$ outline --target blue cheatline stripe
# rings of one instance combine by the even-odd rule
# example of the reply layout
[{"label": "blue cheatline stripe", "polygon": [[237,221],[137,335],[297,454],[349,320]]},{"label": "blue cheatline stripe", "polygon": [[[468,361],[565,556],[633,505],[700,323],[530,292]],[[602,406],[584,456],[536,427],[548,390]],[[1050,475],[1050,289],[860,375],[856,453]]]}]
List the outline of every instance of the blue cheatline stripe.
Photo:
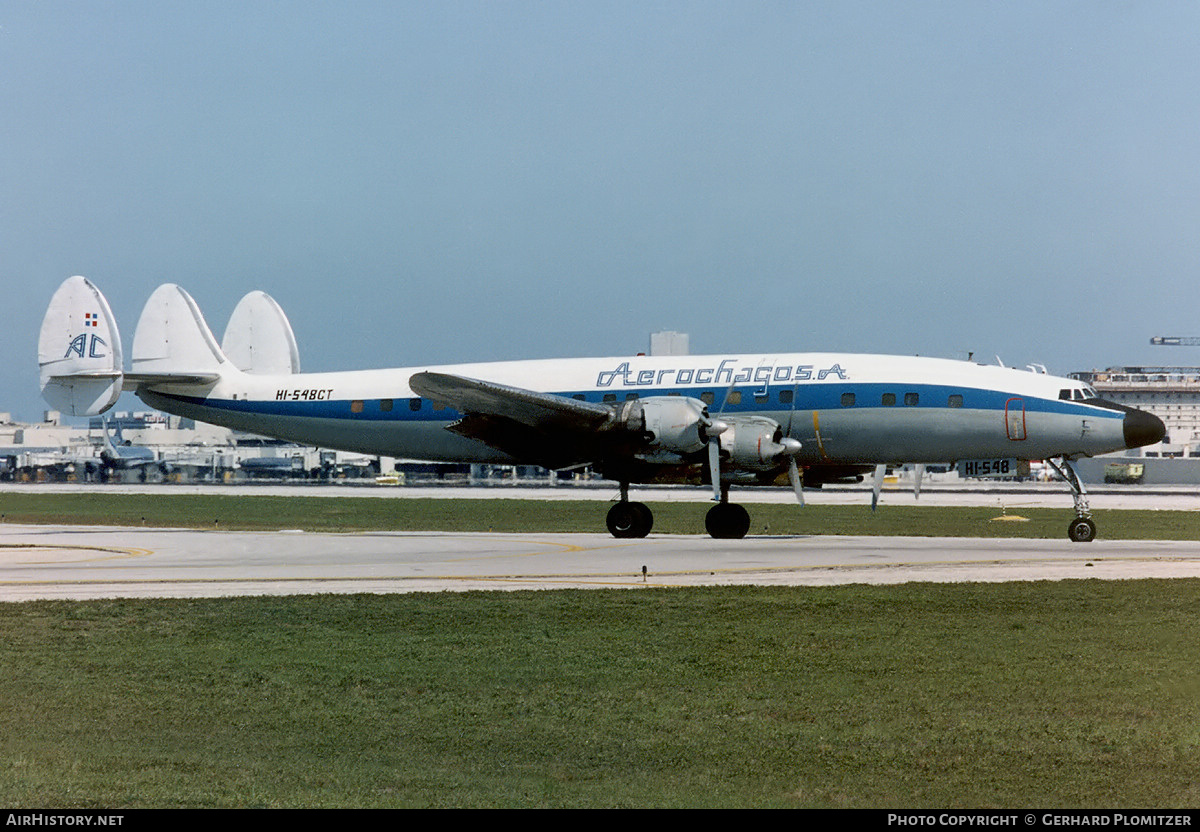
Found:
[{"label": "blue cheatline stripe", "polygon": [[[1079,402],[1034,397],[987,389],[924,384],[864,383],[819,383],[791,387],[784,385],[769,387],[766,402],[757,402],[753,385],[734,388],[742,394],[740,403],[723,404],[726,391],[705,387],[638,390],[638,397],[680,395],[699,399],[704,392],[715,396],[709,412],[730,414],[789,411],[882,409],[887,410],[989,410],[1003,412],[1011,399],[1020,399],[1027,412],[1086,415],[1092,418],[1123,419],[1124,413]],[[393,422],[412,422],[449,421],[462,417],[453,407],[434,410],[430,400],[421,398],[419,411],[410,408],[411,398],[379,398],[362,400],[362,412],[353,412],[351,400],[297,401],[211,399],[154,392],[158,395],[185,403],[229,412],[275,416]],[[586,402],[604,403],[605,390],[555,392],[566,399],[581,395]],[[846,392],[855,394],[855,405],[845,408],[841,398]],[[794,391],[794,404],[781,403],[780,393]],[[895,405],[884,406],[881,402],[885,392],[896,396]],[[949,408],[949,397],[962,396],[962,407]],[[905,395],[917,394],[917,405],[905,404]],[[618,402],[624,400],[628,390],[613,391]],[[383,410],[380,404],[385,401],[392,401],[391,410]]]}]

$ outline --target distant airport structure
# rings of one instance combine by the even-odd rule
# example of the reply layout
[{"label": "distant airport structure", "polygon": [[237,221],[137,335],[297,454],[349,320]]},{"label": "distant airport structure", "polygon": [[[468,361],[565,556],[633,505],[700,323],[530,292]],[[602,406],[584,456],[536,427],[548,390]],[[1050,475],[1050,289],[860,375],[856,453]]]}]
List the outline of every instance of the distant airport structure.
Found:
[{"label": "distant airport structure", "polygon": [[[1135,481],[1164,484],[1200,483],[1200,366],[1116,366],[1105,369],[1069,373],[1070,377],[1092,385],[1101,396],[1111,401],[1146,411],[1160,418],[1166,427],[1166,433],[1161,442],[1081,464],[1081,475],[1092,481]],[[1191,339],[1158,337],[1151,342],[1172,346],[1186,346]]]},{"label": "distant airport structure", "polygon": [[1071,373],[1070,377],[1090,384],[1106,399],[1150,412],[1162,420],[1168,430],[1160,443],[1122,452],[1121,456],[1156,458],[1200,458],[1200,367],[1172,366],[1124,366],[1105,369]]},{"label": "distant airport structure", "polygon": [[105,418],[91,418],[85,426],[65,424],[57,411],[46,411],[42,423],[26,424],[14,423],[9,413],[0,413],[0,480],[30,482],[61,481],[90,482],[237,482],[260,478],[328,480],[374,476],[380,472],[380,460],[280,442],[156,412],[120,412]]},{"label": "distant airport structure", "polygon": [[649,347],[651,356],[676,356],[689,355],[689,337],[687,333],[668,331],[662,331],[651,334]]}]

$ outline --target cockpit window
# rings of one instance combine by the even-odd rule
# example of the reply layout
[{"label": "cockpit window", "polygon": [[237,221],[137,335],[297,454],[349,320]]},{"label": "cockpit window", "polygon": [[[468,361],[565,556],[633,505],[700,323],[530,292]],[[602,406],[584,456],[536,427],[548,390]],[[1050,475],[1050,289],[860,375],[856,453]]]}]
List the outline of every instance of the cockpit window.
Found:
[{"label": "cockpit window", "polygon": [[1081,401],[1098,398],[1098,394],[1095,389],[1090,387],[1072,388],[1065,388],[1060,390],[1059,395],[1060,400]]}]

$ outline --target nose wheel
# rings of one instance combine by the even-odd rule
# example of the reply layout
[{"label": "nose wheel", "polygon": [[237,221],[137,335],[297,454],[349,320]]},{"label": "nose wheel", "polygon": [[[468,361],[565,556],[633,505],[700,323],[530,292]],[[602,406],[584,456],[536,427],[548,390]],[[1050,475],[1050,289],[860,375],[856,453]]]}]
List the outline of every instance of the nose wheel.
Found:
[{"label": "nose wheel", "polygon": [[1095,538],[1096,532],[1096,527],[1093,519],[1080,517],[1070,522],[1068,529],[1068,536],[1071,541],[1076,542],[1090,542]]},{"label": "nose wheel", "polygon": [[1096,525],[1092,518],[1086,491],[1073,466],[1067,458],[1063,457],[1056,463],[1054,459],[1047,459],[1047,461],[1062,480],[1071,488],[1076,516],[1068,526],[1068,538],[1074,542],[1090,542],[1096,538]]}]

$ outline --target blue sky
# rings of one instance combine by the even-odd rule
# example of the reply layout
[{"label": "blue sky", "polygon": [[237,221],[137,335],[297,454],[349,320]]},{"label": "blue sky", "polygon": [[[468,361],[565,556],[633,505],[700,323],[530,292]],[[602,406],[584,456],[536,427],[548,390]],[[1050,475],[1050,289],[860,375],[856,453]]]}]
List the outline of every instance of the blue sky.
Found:
[{"label": "blue sky", "polygon": [[1151,334],[1200,334],[1200,6],[1191,2],[528,3],[522,2],[0,2],[0,352],[0,410],[38,419],[36,336],[45,305],[63,278],[84,273],[107,293],[128,345],[143,301],[160,282],[180,283],[197,299],[218,338],[237,299],[254,288],[273,294],[293,321],[305,371],[636,352],[656,329],[688,331],[693,352],[848,350],[1044,363],[1057,373],[1127,363],[1200,363],[1200,351],[1149,347]]}]

